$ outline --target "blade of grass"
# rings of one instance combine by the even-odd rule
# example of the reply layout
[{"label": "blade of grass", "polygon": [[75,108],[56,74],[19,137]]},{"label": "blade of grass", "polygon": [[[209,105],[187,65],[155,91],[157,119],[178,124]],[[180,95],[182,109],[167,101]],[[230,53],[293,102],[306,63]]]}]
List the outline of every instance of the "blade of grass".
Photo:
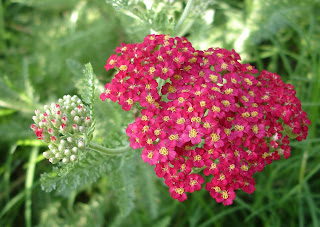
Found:
[{"label": "blade of grass", "polygon": [[25,222],[27,227],[32,227],[32,188],[34,181],[34,177],[36,162],[39,151],[39,147],[33,147],[29,158],[27,171],[26,175],[25,188],[26,195],[25,210]]},{"label": "blade of grass", "polygon": [[244,208],[240,206],[232,208],[229,208],[223,211],[206,221],[197,227],[205,227],[211,225],[211,227],[213,223],[222,218],[226,217],[226,216],[235,212],[238,210],[240,210]]},{"label": "blade of grass", "polygon": [[304,186],[306,201],[309,207],[309,211],[310,211],[313,224],[313,226],[319,226],[319,224],[317,212],[317,206],[314,201],[312,197],[312,192],[311,192],[309,187],[307,183],[304,183],[303,186]]},{"label": "blade of grass", "polygon": [[[2,217],[7,214],[10,210],[14,208],[14,206],[18,205],[18,203],[22,202],[26,195],[26,191],[24,190],[16,195],[7,203],[6,204],[3,208],[0,214],[0,221]],[[34,188],[40,185],[40,181],[36,181],[38,182],[34,182],[32,188]]]},{"label": "blade of grass", "polygon": [[300,227],[304,227],[305,226],[304,209],[304,200],[303,200],[301,192],[299,193],[298,194],[298,202],[299,206],[298,211],[299,225]]},{"label": "blade of grass", "polygon": [[188,0],[187,3],[186,7],[185,7],[183,12],[175,28],[175,33],[178,34],[179,34],[180,27],[182,26],[189,13],[191,8],[193,4],[193,0]]},{"label": "blade of grass", "polygon": [[5,53],[5,46],[4,39],[5,35],[4,20],[4,16],[3,3],[4,2],[0,1],[0,50],[4,52],[2,53]]},{"label": "blade of grass", "polygon": [[14,152],[16,151],[17,145],[16,143],[15,145],[11,146],[5,166],[4,177],[5,196],[7,201],[9,201],[10,197],[10,182],[11,170],[11,166],[13,158]]}]

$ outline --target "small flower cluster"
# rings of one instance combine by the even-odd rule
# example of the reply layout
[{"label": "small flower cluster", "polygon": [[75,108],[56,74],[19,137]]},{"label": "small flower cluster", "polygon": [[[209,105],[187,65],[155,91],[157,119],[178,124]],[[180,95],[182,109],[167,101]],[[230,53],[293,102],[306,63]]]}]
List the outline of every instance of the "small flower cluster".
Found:
[{"label": "small flower cluster", "polygon": [[167,35],[148,35],[141,44],[122,44],[107,61],[106,70],[116,68],[118,71],[112,81],[105,86],[106,90],[100,97],[103,101],[107,98],[118,102],[124,110],[130,110],[133,105],[138,103],[142,106],[141,115],[126,130],[132,149],[144,148],[141,156],[143,161],[155,166],[155,171],[158,177],[164,178],[172,197],[183,202],[187,197],[186,193],[200,190],[206,176],[212,175],[205,188],[215,200],[229,206],[235,198],[235,190],[240,189],[250,194],[256,189],[253,173],[262,171],[265,166],[282,155],[286,158],[290,157],[289,135],[294,135],[298,141],[306,138],[310,122],[305,112],[301,110],[301,104],[292,85],[283,83],[279,75],[263,70],[258,76],[258,70],[248,64],[241,64],[239,55],[234,51],[218,48],[211,48],[205,51],[195,50],[186,38],[172,38]]},{"label": "small flower cluster", "polygon": [[85,134],[91,124],[91,120],[89,116],[88,111],[80,99],[76,96],[71,97],[70,95],[67,95],[60,99],[57,104],[53,103],[49,106],[44,106],[44,113],[40,113],[40,111],[36,109],[33,119],[35,123],[31,125],[31,129],[33,129],[38,139],[43,141],[44,143],[48,144],[49,150],[43,153],[43,156],[48,159],[53,164],[57,163],[62,160],[64,164],[76,161],[79,154],[85,147],[84,141],[81,135]]}]

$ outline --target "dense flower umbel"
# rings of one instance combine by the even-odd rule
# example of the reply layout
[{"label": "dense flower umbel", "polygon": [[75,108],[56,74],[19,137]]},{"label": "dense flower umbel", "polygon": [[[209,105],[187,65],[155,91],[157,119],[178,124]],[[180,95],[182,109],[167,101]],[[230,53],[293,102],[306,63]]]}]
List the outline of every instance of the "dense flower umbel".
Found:
[{"label": "dense flower umbel", "polygon": [[48,144],[49,150],[43,153],[43,156],[48,159],[53,164],[54,164],[62,160],[63,163],[67,163],[75,161],[78,157],[79,153],[83,150],[85,145],[82,137],[81,136],[85,134],[92,122],[89,116],[88,111],[80,99],[76,96],[65,95],[62,100],[60,98],[57,104],[53,103],[49,106],[44,106],[44,113],[40,113],[37,109],[33,118],[35,124],[30,125],[39,139]]},{"label": "dense flower umbel", "polygon": [[[251,194],[255,189],[254,172],[262,171],[265,165],[279,159],[281,154],[286,158],[290,157],[289,135],[294,135],[298,141],[306,138],[309,124],[306,113],[301,110],[301,104],[292,85],[283,83],[279,75],[263,70],[259,75],[257,69],[248,64],[241,64],[239,55],[234,51],[218,48],[211,48],[205,51],[195,50],[186,38],[172,38],[166,35],[148,35],[141,44],[124,44],[116,49],[116,53],[107,60],[106,71],[115,67],[118,71],[111,83],[106,84],[106,91],[99,96],[103,101],[107,98],[118,102],[124,110],[130,110],[134,104],[139,103],[142,107],[141,116],[126,128],[133,149],[144,148],[142,155],[143,161],[155,166],[156,176],[163,177],[173,198],[183,201],[187,198],[186,192],[193,192],[201,189],[201,185],[206,181],[200,173],[213,176],[205,187],[216,201],[230,206],[235,198],[235,190],[240,189]],[[160,77],[165,84],[159,88]],[[158,89],[162,89],[160,95]]]}]

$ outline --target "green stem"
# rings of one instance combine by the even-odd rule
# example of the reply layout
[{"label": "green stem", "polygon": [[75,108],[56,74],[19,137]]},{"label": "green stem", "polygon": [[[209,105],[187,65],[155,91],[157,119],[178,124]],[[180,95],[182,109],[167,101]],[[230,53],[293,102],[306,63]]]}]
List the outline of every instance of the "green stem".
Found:
[{"label": "green stem", "polygon": [[115,149],[103,147],[103,146],[96,144],[92,142],[90,142],[88,146],[88,148],[103,154],[108,155],[117,155],[122,154],[128,150],[130,146],[128,144],[127,146]]},{"label": "green stem", "polygon": [[4,52],[2,53],[6,53],[5,48],[5,42],[4,44],[5,38],[5,33],[4,16],[4,9],[3,9],[4,7],[2,1],[0,1],[0,49]]},{"label": "green stem", "polygon": [[38,155],[39,149],[39,147],[33,147],[29,160],[27,169],[25,185],[26,198],[25,207],[25,223],[27,227],[31,227],[32,225],[32,187],[34,183],[34,176],[35,172],[36,160]]},{"label": "green stem", "polygon": [[175,33],[177,34],[180,28],[184,22],[189,13],[190,10],[193,3],[193,0],[188,0],[186,7],[185,7],[183,12],[175,28]]}]

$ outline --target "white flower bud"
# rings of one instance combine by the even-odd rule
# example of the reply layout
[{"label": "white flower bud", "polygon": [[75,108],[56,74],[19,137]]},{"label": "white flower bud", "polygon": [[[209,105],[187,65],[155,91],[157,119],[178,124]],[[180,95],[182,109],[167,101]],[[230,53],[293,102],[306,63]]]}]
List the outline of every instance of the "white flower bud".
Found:
[{"label": "white flower bud", "polygon": [[53,164],[57,164],[55,163],[59,162],[59,159],[54,158],[50,158],[49,161]]},{"label": "white flower bud", "polygon": [[43,151],[43,156],[47,159],[51,158],[53,156],[52,152],[48,151],[44,152]]},{"label": "white flower bud", "polygon": [[74,122],[78,124],[80,121],[80,117],[79,116],[75,116],[74,118]]},{"label": "white flower bud", "polygon": [[65,149],[64,153],[66,157],[67,156],[70,156],[71,155],[71,151],[69,149]]},{"label": "white flower bud", "polygon": [[60,159],[62,158],[62,154],[60,153],[56,153],[55,156],[55,158]]},{"label": "white flower bud", "polygon": [[41,121],[46,117],[42,114],[40,114],[39,117],[39,118]]},{"label": "white flower bud", "polygon": [[77,158],[77,156],[75,155],[72,155],[71,154],[70,159],[73,163]]},{"label": "white flower bud", "polygon": [[73,142],[73,138],[72,137],[68,137],[67,140],[70,144],[71,143]]},{"label": "white flower bud", "polygon": [[78,148],[77,147],[73,147],[72,150],[73,153],[76,154],[78,153]]},{"label": "white flower bud", "polygon": [[69,163],[69,159],[68,158],[64,158],[63,157],[62,162],[65,164]]},{"label": "white flower bud", "polygon": [[58,149],[61,153],[62,152],[65,150],[65,145],[60,143]]},{"label": "white flower bud", "polygon": [[37,116],[33,116],[32,118],[35,123],[38,124],[40,120],[39,119]]},{"label": "white flower bud", "polygon": [[84,131],[85,133],[85,127],[84,126],[80,126],[79,129],[79,131],[83,133]]},{"label": "white flower bud", "polygon": [[78,143],[78,148],[84,148],[84,143],[81,139]]},{"label": "white flower bud", "polygon": [[57,147],[52,144],[49,144],[48,147],[51,151],[52,150],[56,148]]}]

